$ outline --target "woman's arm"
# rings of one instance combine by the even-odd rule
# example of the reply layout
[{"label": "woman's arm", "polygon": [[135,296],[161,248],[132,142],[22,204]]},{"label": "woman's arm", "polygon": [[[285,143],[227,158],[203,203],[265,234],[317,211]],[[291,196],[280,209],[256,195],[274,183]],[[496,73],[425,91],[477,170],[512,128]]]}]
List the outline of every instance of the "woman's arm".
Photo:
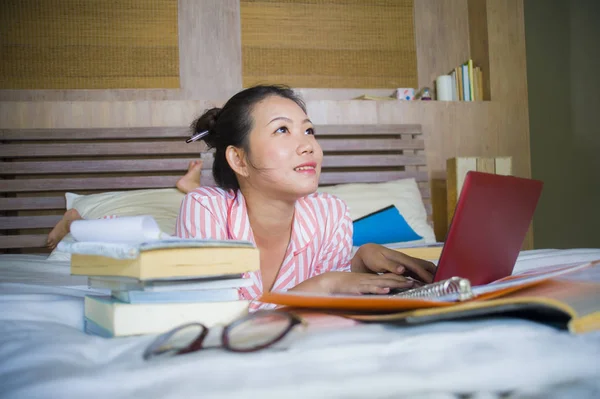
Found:
[{"label": "woman's arm", "polygon": [[392,273],[381,274],[348,272],[339,272],[334,271],[321,274],[308,279],[292,288],[288,291],[308,292],[326,294],[387,294],[392,289],[396,288],[400,289],[413,287],[414,281]]}]

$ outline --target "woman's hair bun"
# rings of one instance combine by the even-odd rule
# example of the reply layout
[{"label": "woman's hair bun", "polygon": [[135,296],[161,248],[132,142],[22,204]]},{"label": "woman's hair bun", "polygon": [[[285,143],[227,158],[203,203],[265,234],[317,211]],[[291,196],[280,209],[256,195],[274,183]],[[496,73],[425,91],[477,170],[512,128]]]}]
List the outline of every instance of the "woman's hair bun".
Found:
[{"label": "woman's hair bun", "polygon": [[200,117],[193,121],[191,125],[192,135],[194,135],[206,131],[209,133],[202,138],[211,148],[215,147],[216,143],[216,136],[214,128],[221,112],[221,108],[214,107],[208,110],[203,113]]}]

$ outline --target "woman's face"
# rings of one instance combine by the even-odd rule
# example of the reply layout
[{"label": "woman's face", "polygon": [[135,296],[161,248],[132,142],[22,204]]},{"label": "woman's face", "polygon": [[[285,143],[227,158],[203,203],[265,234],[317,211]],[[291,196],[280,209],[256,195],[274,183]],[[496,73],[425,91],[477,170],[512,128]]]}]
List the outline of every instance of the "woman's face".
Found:
[{"label": "woman's face", "polygon": [[315,138],[313,126],[306,114],[294,101],[278,96],[270,96],[255,105],[252,112],[253,126],[249,136],[248,174],[247,181],[250,186],[283,199],[296,199],[317,191],[323,156],[322,150]]}]

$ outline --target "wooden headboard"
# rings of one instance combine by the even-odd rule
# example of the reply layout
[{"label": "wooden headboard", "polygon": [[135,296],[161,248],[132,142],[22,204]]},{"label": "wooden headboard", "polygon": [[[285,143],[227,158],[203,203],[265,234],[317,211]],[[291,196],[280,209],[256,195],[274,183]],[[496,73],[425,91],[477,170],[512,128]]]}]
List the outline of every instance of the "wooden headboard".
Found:
[{"label": "wooden headboard", "polygon": [[[0,130],[0,253],[47,252],[44,248],[47,234],[60,219],[65,209],[65,192],[88,193],[137,189],[174,187],[177,180],[185,171],[189,162],[200,157],[204,160],[202,185],[213,185],[212,169],[212,152],[207,152],[204,143],[185,144],[190,132],[187,127],[147,127],[149,128],[25,129]],[[326,125],[316,126],[319,142],[325,153],[322,176],[320,181],[322,185],[365,182],[380,182],[412,177],[418,181],[428,214],[431,222],[430,188],[421,125]]]}]

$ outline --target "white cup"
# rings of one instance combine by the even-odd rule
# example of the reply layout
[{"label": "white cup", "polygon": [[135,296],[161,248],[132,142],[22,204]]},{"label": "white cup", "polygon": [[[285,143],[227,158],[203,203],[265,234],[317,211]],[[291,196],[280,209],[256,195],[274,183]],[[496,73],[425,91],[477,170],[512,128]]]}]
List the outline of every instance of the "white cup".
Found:
[{"label": "white cup", "polygon": [[436,99],[439,101],[452,101],[452,81],[451,76],[447,75],[443,75],[436,78]]}]

